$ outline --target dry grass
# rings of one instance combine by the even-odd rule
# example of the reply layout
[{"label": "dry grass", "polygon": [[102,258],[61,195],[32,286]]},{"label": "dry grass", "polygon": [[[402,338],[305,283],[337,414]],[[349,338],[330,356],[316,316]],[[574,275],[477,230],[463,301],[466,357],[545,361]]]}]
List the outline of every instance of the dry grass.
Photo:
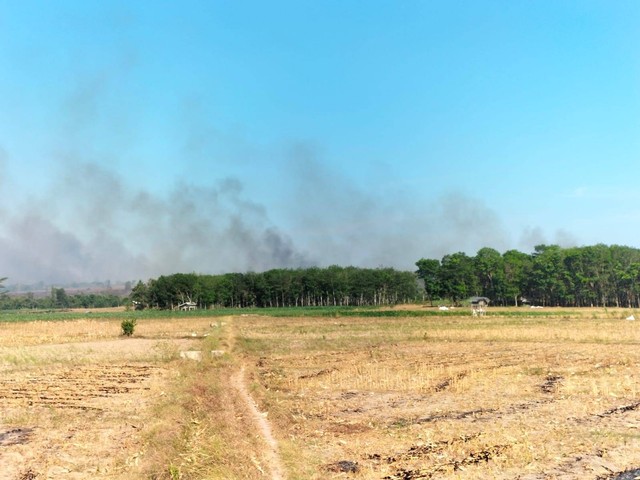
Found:
[{"label": "dry grass", "polygon": [[[87,319],[60,321],[36,321],[21,323],[0,323],[0,348],[20,347],[36,345],[58,344],[117,339],[121,337],[120,319],[113,320]],[[155,340],[183,338],[190,338],[194,333],[199,336],[211,331],[210,325],[212,321],[211,317],[193,317],[186,319],[175,318],[142,320],[138,321],[135,331],[135,337]]]},{"label": "dry grass", "polygon": [[[496,479],[607,478],[614,472],[640,467],[640,324],[623,320],[631,311],[588,309],[550,312],[548,316],[518,316],[505,309],[502,315],[479,318],[467,316],[336,318],[281,318],[246,316],[216,320],[205,318],[139,320],[133,339],[120,336],[120,320],[94,320],[0,324],[0,446],[0,460],[6,478],[232,479],[270,479],[265,445],[247,407],[230,380],[244,364],[250,392],[269,417],[289,480],[340,478],[369,479]],[[177,352],[190,349],[228,351],[227,355],[191,362],[178,359]]]},{"label": "dry grass", "polygon": [[9,479],[40,478],[90,479],[97,478],[255,478],[256,467],[251,459],[242,460],[242,450],[233,449],[242,442],[249,449],[254,447],[255,439],[244,439],[241,405],[224,386],[226,377],[233,368],[228,358],[208,358],[202,363],[179,360],[179,350],[225,348],[226,331],[223,324],[210,318],[158,319],[139,322],[133,338],[121,337],[120,320],[89,320],[0,324],[0,368],[3,374],[0,381],[0,463],[3,467],[0,477]]},{"label": "dry grass", "polygon": [[[549,318],[504,316],[476,319],[464,317],[308,319],[237,318],[238,342],[255,365],[256,396],[260,396],[281,440],[291,479],[352,478],[372,479],[453,478],[593,478],[640,465],[640,326],[624,320],[626,311],[582,310]],[[357,463],[357,473],[343,472]]]}]

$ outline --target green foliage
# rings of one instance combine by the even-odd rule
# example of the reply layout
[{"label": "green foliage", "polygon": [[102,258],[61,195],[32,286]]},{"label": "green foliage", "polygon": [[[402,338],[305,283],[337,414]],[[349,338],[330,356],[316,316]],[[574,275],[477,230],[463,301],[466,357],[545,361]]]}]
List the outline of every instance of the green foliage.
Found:
[{"label": "green foliage", "polygon": [[[440,260],[423,258],[417,261],[415,272],[398,271],[392,268],[369,269],[334,265],[326,268],[275,269],[260,273],[229,273],[221,275],[174,274],[139,283],[132,288],[129,301],[135,305],[135,310],[172,310],[185,301],[195,302],[200,310],[216,315],[222,309],[287,309],[297,307],[329,309],[327,315],[350,315],[353,310],[342,308],[403,304],[425,299],[433,304],[437,300],[460,305],[474,295],[490,297],[491,305],[520,305],[524,303],[545,306],[582,307],[586,306],[640,308],[640,249],[616,245],[608,246],[599,244],[594,246],[563,248],[557,245],[537,245],[531,255],[512,249],[502,254],[491,248],[481,248],[474,257],[461,252],[446,255]],[[0,279],[0,310],[49,310],[84,307],[93,308],[120,306],[125,300],[113,295],[79,294],[70,296],[61,288],[53,288],[50,297],[36,298],[32,293],[21,296],[2,295],[4,279]]]},{"label": "green foliage", "polygon": [[530,255],[514,250],[507,251],[502,255],[492,248],[481,248],[473,258],[461,252],[443,256],[442,261],[422,259],[417,262],[418,269],[417,274],[425,283],[424,287],[427,298],[431,298],[435,295],[454,303],[460,303],[471,296],[478,295],[489,297],[493,305],[520,305],[525,299],[532,304],[543,306],[581,307],[588,306],[611,306],[633,308],[640,308],[640,249],[616,245],[610,246],[600,244],[594,246],[565,248],[555,245],[538,245]]},{"label": "green foliage", "polygon": [[122,320],[121,325],[122,334],[125,336],[132,336],[134,332],[137,322],[138,321],[134,318],[126,318]]},{"label": "green foliage", "polygon": [[180,471],[178,467],[172,464],[171,464],[168,469],[171,480],[179,480],[181,477]]},{"label": "green foliage", "polygon": [[81,308],[90,309],[94,308],[117,307],[123,305],[124,299],[116,295],[104,293],[82,293],[71,295],[66,292],[63,288],[53,288],[50,296],[37,297],[31,292],[22,295],[8,294],[0,292],[0,310],[18,310],[25,309],[43,310],[58,309]]},{"label": "green foliage", "polygon": [[438,278],[439,278],[441,287],[440,288],[443,296],[450,299],[456,304],[470,297],[481,293],[478,277],[477,277],[473,258],[468,256],[463,251],[449,255],[445,255],[442,260]]},{"label": "green foliage", "polygon": [[438,274],[440,267],[440,261],[433,259],[422,259],[415,263],[418,268],[416,272],[417,276],[423,281],[426,298],[432,303],[435,298],[439,297],[441,286],[438,278]]},{"label": "green foliage", "polygon": [[131,290],[130,299],[135,307],[136,310],[142,310],[150,305],[149,290],[147,286],[140,280]]},{"label": "green foliage", "polygon": [[64,288],[58,288],[52,287],[51,294],[53,305],[57,308],[67,308],[70,306],[69,299]]},{"label": "green foliage", "polygon": [[191,301],[206,309],[213,307],[250,308],[313,306],[347,306],[388,305],[415,301],[418,295],[416,277],[414,273],[397,271],[391,268],[365,269],[353,267],[334,266],[323,269],[318,268],[298,269],[275,269],[260,273],[232,273],[221,275],[176,274],[153,279],[143,286],[136,286],[133,291],[146,291],[149,306],[161,309],[173,309],[185,301]]}]

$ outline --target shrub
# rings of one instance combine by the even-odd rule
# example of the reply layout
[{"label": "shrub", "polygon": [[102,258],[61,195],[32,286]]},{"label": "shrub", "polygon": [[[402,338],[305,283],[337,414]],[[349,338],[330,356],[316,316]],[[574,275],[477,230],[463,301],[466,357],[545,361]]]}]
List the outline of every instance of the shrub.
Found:
[{"label": "shrub", "polygon": [[134,319],[124,319],[121,324],[122,334],[125,336],[131,336],[134,332],[134,331],[136,324],[136,320]]}]

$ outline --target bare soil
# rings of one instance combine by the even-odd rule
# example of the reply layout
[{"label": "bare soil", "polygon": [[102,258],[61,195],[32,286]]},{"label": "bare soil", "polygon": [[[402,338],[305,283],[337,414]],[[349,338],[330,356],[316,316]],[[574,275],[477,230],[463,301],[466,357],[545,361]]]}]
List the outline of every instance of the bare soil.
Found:
[{"label": "bare soil", "polygon": [[248,391],[245,378],[244,367],[241,367],[239,371],[231,378],[231,385],[238,393],[240,397],[244,402],[253,422],[257,429],[258,433],[263,439],[265,446],[263,455],[267,460],[269,473],[262,471],[265,475],[270,474],[271,480],[283,480],[285,476],[280,456],[278,443],[273,434],[271,425],[267,418],[267,412],[261,412]]}]

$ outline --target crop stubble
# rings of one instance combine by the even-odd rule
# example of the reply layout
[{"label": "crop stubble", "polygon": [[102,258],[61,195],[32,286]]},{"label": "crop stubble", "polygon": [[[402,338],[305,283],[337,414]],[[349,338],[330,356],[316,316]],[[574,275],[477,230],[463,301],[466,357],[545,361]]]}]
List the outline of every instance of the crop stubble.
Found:
[{"label": "crop stubble", "polygon": [[[335,478],[389,479],[470,478],[548,479],[553,478],[609,478],[640,465],[640,336],[635,325],[614,312],[611,319],[582,317],[528,321],[526,317],[515,321],[505,313],[505,318],[423,318],[321,320],[304,318],[281,320],[253,318],[239,320],[238,328],[255,363],[255,379],[264,387],[262,400],[289,452],[292,478]],[[297,468],[300,457],[314,468]]]},{"label": "crop stubble", "polygon": [[119,338],[119,322],[80,320],[65,322],[39,322],[3,324],[0,341],[0,479],[13,480],[44,479],[135,478],[139,475],[137,467],[144,449],[144,437],[141,433],[149,422],[153,403],[164,394],[163,390],[171,379],[172,373],[163,359],[169,349],[187,348],[192,343],[181,330],[185,326],[159,322],[142,329],[149,337],[127,339]]},{"label": "crop stubble", "polygon": [[[439,478],[504,478],[525,480],[589,478],[607,479],[640,466],[640,430],[639,335],[635,323],[622,321],[627,312],[591,310],[585,313],[531,319],[521,315],[475,319],[466,316],[393,318],[286,318],[239,316],[229,321],[227,347],[244,367],[250,391],[269,420],[282,457],[283,477],[291,480],[341,478],[405,480]],[[2,327],[0,398],[0,478],[27,480],[33,478],[136,478],[136,465],[144,448],[140,434],[149,419],[149,404],[159,397],[174,373],[172,365],[157,361],[163,351],[158,342],[188,349],[192,330],[205,331],[210,319],[142,324],[138,339],[118,339],[118,322],[70,322],[64,325],[34,324]],[[238,405],[224,421],[239,422],[237,431],[253,436]],[[215,425],[197,424],[198,429],[215,431]],[[261,476],[251,459],[246,467]]]}]

